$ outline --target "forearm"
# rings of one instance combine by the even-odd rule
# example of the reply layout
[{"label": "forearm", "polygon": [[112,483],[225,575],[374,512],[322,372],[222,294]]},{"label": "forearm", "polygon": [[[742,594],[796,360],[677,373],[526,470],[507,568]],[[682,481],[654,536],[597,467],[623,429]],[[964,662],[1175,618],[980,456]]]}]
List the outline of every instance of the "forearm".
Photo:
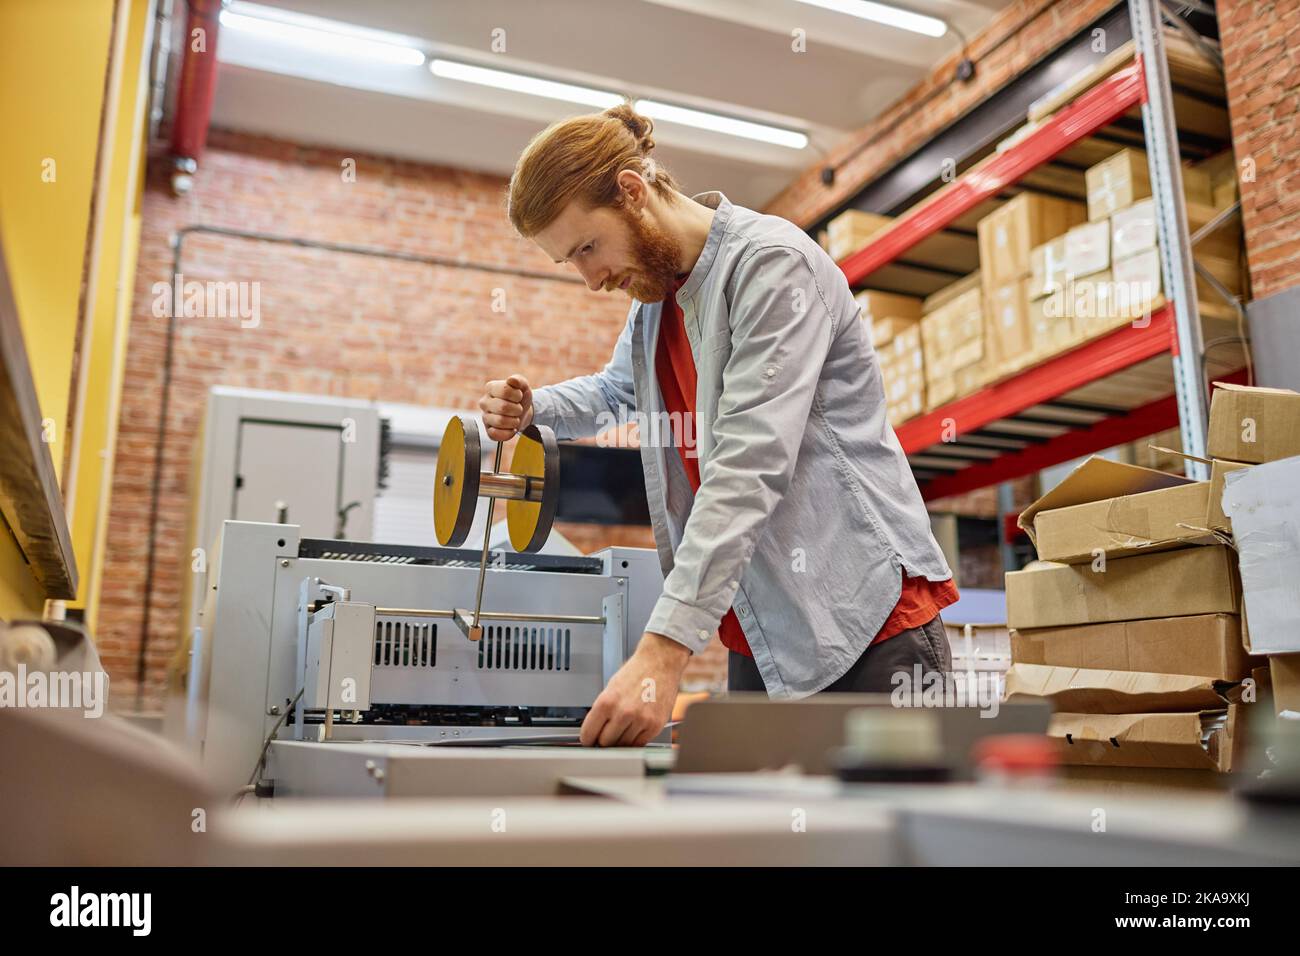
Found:
[{"label": "forearm", "polygon": [[569,440],[594,436],[627,419],[633,408],[624,403],[604,379],[603,373],[596,373],[533,389],[533,422],[553,429],[558,439]]}]

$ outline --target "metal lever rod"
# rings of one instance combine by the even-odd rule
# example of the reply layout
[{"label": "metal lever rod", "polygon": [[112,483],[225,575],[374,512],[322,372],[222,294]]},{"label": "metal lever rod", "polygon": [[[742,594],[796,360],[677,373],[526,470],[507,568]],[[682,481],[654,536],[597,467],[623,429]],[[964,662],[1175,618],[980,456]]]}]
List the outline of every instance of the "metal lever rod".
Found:
[{"label": "metal lever rod", "polygon": [[[481,626],[480,622],[482,599],[489,552],[490,537],[494,506],[496,498],[488,494],[487,499],[487,510],[474,613],[470,628],[470,640],[477,640],[481,635]],[[497,442],[494,460],[493,473],[500,471],[503,448],[502,442]]]}]

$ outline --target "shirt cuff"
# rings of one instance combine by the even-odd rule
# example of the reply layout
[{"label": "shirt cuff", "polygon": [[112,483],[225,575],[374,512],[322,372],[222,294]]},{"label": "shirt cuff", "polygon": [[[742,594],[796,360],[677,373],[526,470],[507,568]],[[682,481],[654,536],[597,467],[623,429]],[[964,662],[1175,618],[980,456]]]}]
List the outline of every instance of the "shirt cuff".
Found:
[{"label": "shirt cuff", "polygon": [[645,626],[645,631],[662,635],[684,645],[694,653],[702,652],[710,643],[719,625],[719,620],[708,611],[686,604],[667,595],[661,595],[656,604]]},{"label": "shirt cuff", "polygon": [[555,429],[553,419],[554,413],[550,406],[550,397],[543,387],[533,388],[533,397],[532,401],[533,411],[532,424],[543,425]]}]

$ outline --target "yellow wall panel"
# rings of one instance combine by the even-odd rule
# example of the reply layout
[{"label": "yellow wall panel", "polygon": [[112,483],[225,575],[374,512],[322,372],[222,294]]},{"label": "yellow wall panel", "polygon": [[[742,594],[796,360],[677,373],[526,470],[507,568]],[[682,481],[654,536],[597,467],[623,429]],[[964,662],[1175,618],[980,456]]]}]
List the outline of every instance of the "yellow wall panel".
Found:
[{"label": "yellow wall panel", "polygon": [[[109,53],[113,34],[114,3],[110,0],[0,0],[0,234],[42,417],[49,421],[50,449],[57,474],[62,477],[81,296]],[[0,534],[0,619],[39,616],[44,602],[12,537]]]}]

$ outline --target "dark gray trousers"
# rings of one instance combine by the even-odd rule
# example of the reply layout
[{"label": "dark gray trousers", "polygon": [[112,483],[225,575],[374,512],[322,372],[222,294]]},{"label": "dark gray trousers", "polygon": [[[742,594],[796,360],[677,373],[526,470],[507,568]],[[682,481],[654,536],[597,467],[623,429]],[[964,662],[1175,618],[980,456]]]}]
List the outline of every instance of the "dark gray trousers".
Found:
[{"label": "dark gray trousers", "polygon": [[[912,676],[914,664],[921,663],[923,674],[933,671],[947,672],[951,670],[951,651],[940,616],[936,616],[923,626],[906,630],[868,648],[843,676],[825,688],[823,692],[889,693],[894,690],[893,674],[901,670]],[[764,683],[752,658],[728,651],[728,689],[732,691],[766,691]]]}]

